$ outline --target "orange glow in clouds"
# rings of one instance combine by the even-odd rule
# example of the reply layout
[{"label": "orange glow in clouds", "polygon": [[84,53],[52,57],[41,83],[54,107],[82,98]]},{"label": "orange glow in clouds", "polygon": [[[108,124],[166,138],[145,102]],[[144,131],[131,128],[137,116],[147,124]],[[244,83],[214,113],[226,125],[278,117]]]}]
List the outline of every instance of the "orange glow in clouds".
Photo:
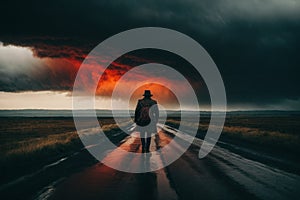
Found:
[{"label": "orange glow in clouds", "polygon": [[158,101],[158,103],[168,109],[179,109],[180,107],[179,103],[174,93],[166,87],[162,85],[154,83],[150,83],[145,85],[144,85],[135,90],[130,99],[130,107],[134,107],[136,104],[138,99],[139,99],[143,98],[144,90],[151,90],[152,95],[153,94],[152,98]]},{"label": "orange glow in clouds", "polygon": [[[157,75],[148,73],[143,71],[138,73],[130,74],[129,79],[122,82],[119,86],[122,94],[121,93],[120,99],[127,95],[129,88],[134,88],[141,83],[145,83],[144,85],[136,89],[130,99],[130,106],[131,108],[135,107],[137,100],[143,98],[144,89],[150,90],[153,94],[153,99],[157,100],[159,104],[168,109],[179,109],[179,103],[174,93],[170,90],[170,86],[177,86],[183,94],[186,90],[185,89],[178,80],[169,80],[162,74]],[[87,69],[84,74],[80,74],[80,87],[83,91],[95,93],[97,97],[110,98],[115,87],[122,77],[125,74],[134,67],[114,61],[109,67],[104,70],[103,62],[99,58],[85,64],[85,69]],[[49,68],[48,78],[51,77],[57,81],[57,84],[64,88],[68,88],[73,89],[73,85],[78,71],[81,65],[81,61],[70,58],[44,58]],[[91,91],[96,87],[96,91]]]}]

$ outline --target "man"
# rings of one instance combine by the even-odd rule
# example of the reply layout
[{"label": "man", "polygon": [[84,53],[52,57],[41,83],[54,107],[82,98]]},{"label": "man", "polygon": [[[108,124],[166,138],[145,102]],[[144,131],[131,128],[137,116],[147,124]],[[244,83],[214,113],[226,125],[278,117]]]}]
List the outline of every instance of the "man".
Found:
[{"label": "man", "polygon": [[154,95],[152,95],[150,90],[145,90],[144,93],[144,98],[139,100],[138,101],[135,111],[135,117],[134,122],[138,125],[137,129],[140,133],[141,140],[142,146],[142,151],[143,153],[148,152],[150,151],[151,135],[152,133],[156,133],[157,131],[156,126],[158,121],[159,115],[158,107],[157,105],[157,101],[156,101],[150,98]]}]

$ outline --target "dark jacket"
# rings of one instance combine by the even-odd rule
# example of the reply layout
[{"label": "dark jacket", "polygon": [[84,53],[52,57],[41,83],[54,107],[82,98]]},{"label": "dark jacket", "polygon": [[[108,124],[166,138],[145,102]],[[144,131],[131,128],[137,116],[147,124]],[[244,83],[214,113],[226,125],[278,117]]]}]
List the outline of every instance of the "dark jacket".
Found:
[{"label": "dark jacket", "polygon": [[141,126],[140,122],[139,124],[139,120],[140,112],[141,110],[144,105],[147,105],[151,107],[149,114],[150,118],[154,120],[150,122],[151,127],[156,129],[156,125],[158,121],[159,115],[158,107],[157,105],[157,101],[154,100],[150,98],[145,98],[138,100],[138,102],[135,111],[135,120],[134,120],[137,125]]}]

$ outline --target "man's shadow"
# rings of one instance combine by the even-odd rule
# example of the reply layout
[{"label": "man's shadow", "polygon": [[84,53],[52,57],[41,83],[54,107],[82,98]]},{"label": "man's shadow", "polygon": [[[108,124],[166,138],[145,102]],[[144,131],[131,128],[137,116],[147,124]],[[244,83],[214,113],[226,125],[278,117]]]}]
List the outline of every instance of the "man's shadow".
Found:
[{"label": "man's shadow", "polygon": [[145,173],[137,174],[138,190],[138,195],[139,199],[151,200],[156,199],[157,199],[158,195],[157,188],[157,177],[155,172],[149,172]]},{"label": "man's shadow", "polygon": [[[138,199],[143,199],[148,200],[157,199],[157,177],[155,172],[146,172],[144,173],[140,173],[136,174],[137,186],[137,193]],[[150,163],[151,153],[143,153],[141,159],[141,166],[143,167],[142,171],[150,171]]]}]

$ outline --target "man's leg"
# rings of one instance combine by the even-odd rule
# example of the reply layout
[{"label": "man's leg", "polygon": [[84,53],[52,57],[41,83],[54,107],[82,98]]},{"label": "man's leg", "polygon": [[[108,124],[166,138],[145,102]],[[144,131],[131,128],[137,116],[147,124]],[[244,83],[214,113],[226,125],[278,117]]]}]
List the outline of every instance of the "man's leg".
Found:
[{"label": "man's leg", "polygon": [[146,142],[146,152],[150,152],[151,136],[151,134],[147,134],[147,138],[145,138]]},{"label": "man's leg", "polygon": [[145,150],[145,142],[146,142],[144,138],[141,138],[142,150],[143,153]]},{"label": "man's leg", "polygon": [[142,148],[142,152],[144,153],[146,149],[146,144],[147,142],[145,137],[146,135],[146,133],[142,133],[142,131],[140,136],[141,136],[140,140],[141,139]]}]

